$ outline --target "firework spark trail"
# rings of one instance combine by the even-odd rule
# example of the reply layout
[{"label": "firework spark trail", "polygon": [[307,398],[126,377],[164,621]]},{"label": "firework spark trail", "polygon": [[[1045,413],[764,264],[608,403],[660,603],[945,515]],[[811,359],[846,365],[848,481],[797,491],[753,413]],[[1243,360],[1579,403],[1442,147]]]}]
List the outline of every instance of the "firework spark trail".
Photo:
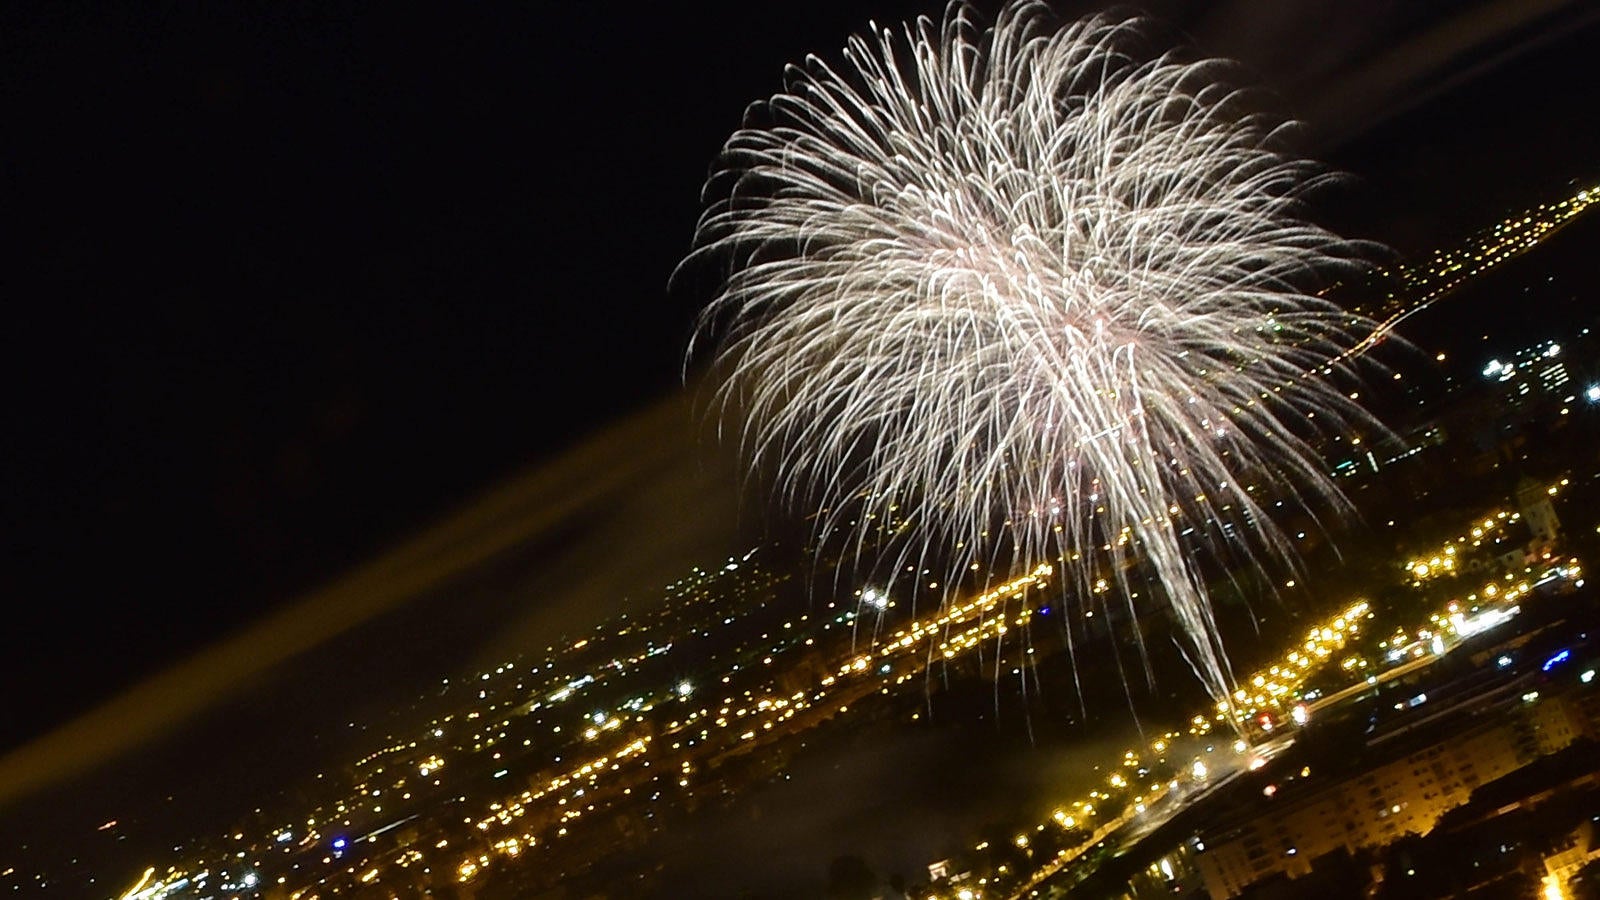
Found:
[{"label": "firework spark trail", "polygon": [[1348,371],[1347,351],[1371,325],[1310,294],[1316,277],[1355,266],[1364,249],[1304,220],[1301,196],[1329,176],[1282,148],[1286,124],[1254,110],[1225,63],[1146,55],[1142,25],[1100,17],[1060,27],[1040,2],[1010,2],[986,30],[964,3],[951,4],[944,17],[851,38],[838,67],[813,57],[788,70],[785,91],[753,107],[714,167],[689,264],[709,257],[731,265],[703,318],[695,343],[716,342],[722,409],[740,411],[745,453],[793,503],[816,504],[820,537],[908,515],[918,534],[887,552],[897,573],[940,555],[953,576],[975,562],[1014,565],[1083,555],[1071,582],[1081,610],[1106,578],[1136,615],[1167,609],[1187,639],[1190,661],[1214,695],[1229,690],[1228,665],[1192,541],[1252,562],[1292,562],[1292,547],[1259,505],[1267,496],[1342,501],[1311,441],[1368,419],[1326,376]]}]

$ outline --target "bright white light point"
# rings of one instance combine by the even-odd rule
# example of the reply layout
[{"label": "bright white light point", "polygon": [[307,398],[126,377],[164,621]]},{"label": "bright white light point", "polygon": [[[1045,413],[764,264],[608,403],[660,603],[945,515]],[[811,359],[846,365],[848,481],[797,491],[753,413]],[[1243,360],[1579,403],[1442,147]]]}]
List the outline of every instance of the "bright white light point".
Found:
[{"label": "bright white light point", "polygon": [[681,696],[687,696],[691,694],[693,690],[693,685],[687,681],[683,681],[678,684],[676,689],[678,694]]},{"label": "bright white light point", "polygon": [[1596,384],[1588,387],[1585,393],[1587,399],[1591,402],[1600,402],[1600,384]]},{"label": "bright white light point", "polygon": [[1208,769],[1201,760],[1195,760],[1191,770],[1193,777],[1197,780],[1202,780],[1206,778],[1208,773]]},{"label": "bright white light point", "polygon": [[243,883],[248,887],[253,887],[258,881],[257,876],[253,873],[247,873],[243,879]]}]

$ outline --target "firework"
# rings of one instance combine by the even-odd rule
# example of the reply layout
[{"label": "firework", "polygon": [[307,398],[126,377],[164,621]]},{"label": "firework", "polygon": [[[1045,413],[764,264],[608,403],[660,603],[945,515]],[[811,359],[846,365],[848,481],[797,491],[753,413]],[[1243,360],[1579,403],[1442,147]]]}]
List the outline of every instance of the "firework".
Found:
[{"label": "firework", "polygon": [[787,498],[816,513],[819,535],[849,533],[904,573],[939,559],[945,579],[970,567],[1060,562],[1080,613],[1117,601],[1136,617],[1167,611],[1179,627],[1191,662],[1214,694],[1228,689],[1228,670],[1197,550],[1254,563],[1293,561],[1293,548],[1262,506],[1280,499],[1342,501],[1312,443],[1366,418],[1334,383],[1369,325],[1312,294],[1329,269],[1349,271],[1363,249],[1305,220],[1303,194],[1330,176],[1284,148],[1287,124],[1262,112],[1225,63],[1149,54],[1146,26],[1099,16],[1061,27],[1040,3],[1011,2],[987,28],[959,2],[942,17],[851,38],[838,65],[812,58],[788,71],[785,91],[754,107],[718,157],[690,260],[713,259],[728,267],[695,340],[716,345],[720,409],[739,412],[745,452]]}]

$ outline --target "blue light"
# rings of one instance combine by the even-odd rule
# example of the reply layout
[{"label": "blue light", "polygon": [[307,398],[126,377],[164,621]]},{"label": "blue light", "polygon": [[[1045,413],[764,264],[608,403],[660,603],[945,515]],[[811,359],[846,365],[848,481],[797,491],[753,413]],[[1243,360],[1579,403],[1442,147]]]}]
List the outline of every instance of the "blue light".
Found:
[{"label": "blue light", "polygon": [[1559,652],[1544,662],[1542,666],[1542,671],[1546,672],[1550,671],[1553,667],[1567,660],[1570,655],[1569,650],[1564,649]]},{"label": "blue light", "polygon": [[1039,609],[1038,612],[1039,615],[1048,615],[1052,607],[1046,606]]},{"label": "blue light", "polygon": [[341,837],[334,840],[331,845],[335,850],[345,848],[347,844],[346,839]]}]

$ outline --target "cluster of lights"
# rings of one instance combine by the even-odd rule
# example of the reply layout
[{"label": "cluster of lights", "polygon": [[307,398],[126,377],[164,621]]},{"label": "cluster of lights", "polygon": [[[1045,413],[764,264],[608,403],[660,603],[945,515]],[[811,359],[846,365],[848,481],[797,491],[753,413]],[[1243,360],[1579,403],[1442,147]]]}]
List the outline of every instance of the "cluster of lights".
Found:
[{"label": "cluster of lights", "polygon": [[[1461,557],[1469,549],[1481,548],[1487,543],[1497,543],[1507,538],[1503,529],[1522,520],[1522,513],[1497,510],[1472,523],[1469,529],[1440,546],[1429,555],[1410,559],[1403,566],[1415,586],[1445,575],[1459,575],[1462,570]],[[1570,484],[1570,479],[1564,478],[1547,486],[1545,490],[1546,494],[1553,497],[1558,495],[1561,489]]]},{"label": "cluster of lights", "polygon": [[[830,669],[811,689],[785,694],[755,690],[661,721],[710,689],[685,679],[656,694],[626,700],[621,711],[585,713],[580,729],[566,732],[615,748],[572,765],[535,788],[488,804],[488,813],[465,821],[485,837],[470,854],[449,864],[461,881],[475,879],[499,860],[517,858],[566,834],[568,823],[617,801],[658,776],[689,789],[697,769],[679,754],[663,761],[667,750],[717,755],[781,732],[776,727],[811,709],[818,721],[848,712],[856,699],[913,681],[931,663],[957,660],[986,642],[999,642],[1039,611],[1024,602],[1027,592],[1043,586],[1054,572],[1043,564],[1027,574],[914,621]],[[1279,725],[1285,710],[1296,724],[1305,724],[1302,682],[1334,657],[1373,614],[1359,601],[1315,628],[1280,661],[1241,680],[1231,699],[1190,721],[1189,735],[1202,741],[1220,723],[1238,730]],[[434,778],[446,764],[443,753],[426,750],[427,742],[443,739],[454,715],[435,720],[421,740],[395,741],[357,761],[368,772],[351,798],[319,808],[299,826],[281,826],[268,834],[273,844],[287,854],[319,846],[332,847],[322,862],[334,866],[361,841],[340,837],[325,845],[324,831],[350,827],[357,811],[382,812],[381,797],[410,798],[408,778]],[[560,704],[603,678],[668,649],[653,646],[638,655],[623,654],[581,677],[556,676],[558,656],[583,653],[592,659],[604,635],[571,644],[526,673],[544,672],[545,687],[528,685],[509,662],[492,672],[523,699],[533,690],[539,699],[494,700],[464,716],[473,751],[488,752],[506,737],[513,716]],[[1138,752],[1129,749],[1102,786],[1060,806],[1045,825],[1104,833],[1168,794],[1180,782],[1151,780],[1146,758],[1166,764],[1180,735],[1174,731]],[[1543,578],[1508,575],[1447,606],[1414,634],[1399,631],[1382,646],[1407,658],[1470,634],[1515,611],[1514,603],[1549,578],[1580,579],[1582,567],[1573,559],[1556,563]],[[1427,558],[1408,561],[1406,571],[1416,582],[1459,571],[1466,545],[1480,546],[1520,516],[1496,511]],[[359,884],[380,883],[386,866],[425,866],[424,850],[410,846],[349,865],[349,877]],[[157,881],[140,886],[137,900],[157,900],[212,876],[197,866],[185,870],[173,866]],[[781,647],[812,647],[813,639],[780,631],[783,642],[771,644],[759,670],[767,673]],[[881,610],[893,605],[886,593],[864,588],[856,607]],[[1195,782],[1204,781],[1214,767],[1197,755],[1181,766]],[[1367,660],[1351,655],[1340,666],[1358,679],[1365,675]],[[216,876],[233,887],[252,885],[255,873]],[[1126,799],[1125,811],[1111,818],[1096,811],[1114,799]],[[386,774],[389,757],[411,754],[397,774]],[[483,700],[490,696],[477,685],[492,680],[487,672],[467,681]],[[1044,865],[1064,866],[1075,854],[1064,850]],[[288,896],[309,900],[321,889],[290,890]],[[852,625],[853,612],[820,626]],[[728,684],[742,668],[735,664],[721,682]],[[663,766],[650,770],[651,749]],[[1239,741],[1233,751],[1245,753],[1249,745]],[[1547,488],[1553,496],[1564,480]]]},{"label": "cluster of lights", "polygon": [[[603,624],[591,635],[561,648],[547,647],[548,656],[529,668],[508,661],[454,685],[448,677],[440,683],[445,690],[469,689],[478,702],[473,709],[435,719],[417,740],[393,739],[353,763],[360,780],[343,796],[317,805],[302,822],[277,826],[256,842],[239,833],[224,836],[237,849],[224,850],[225,858],[244,860],[250,852],[274,852],[291,855],[280,864],[285,871],[301,870],[306,887],[282,887],[293,900],[310,900],[338,892],[341,867],[352,885],[379,884],[387,864],[428,869],[423,851],[413,846],[390,853],[367,841],[419,817],[385,813],[385,803],[412,800],[411,781],[420,777],[438,788],[449,741],[435,748],[449,730],[462,733],[457,749],[499,761],[503,754],[494,748],[507,739],[512,720],[569,701],[585,690],[671,649],[648,641],[640,652],[622,652],[606,660],[603,647],[616,638],[658,624],[674,623],[685,610],[706,613],[722,608],[732,597],[743,600],[752,586],[759,591],[783,580],[746,564],[755,550],[715,571],[695,570],[694,576],[668,586],[664,607],[645,618]],[[225,870],[214,877],[200,865],[174,865],[164,875],[137,888],[137,900],[162,900],[189,886],[203,886],[208,878],[230,891],[254,890],[258,876],[252,871],[231,879]],[[586,740],[591,743],[635,718],[620,712],[590,719]],[[326,838],[327,829],[339,834],[381,814],[395,820],[361,836]],[[514,836],[495,845],[495,853],[513,857],[533,844]],[[320,848],[326,852],[320,860],[328,869],[303,869],[297,855]],[[634,697],[624,704],[627,713],[648,712],[654,704],[650,697]],[[738,570],[739,583],[729,587],[722,576]],[[591,670],[580,676],[556,676],[559,670],[571,671]],[[615,758],[626,759],[635,749],[630,743]],[[497,779],[510,774],[509,765],[494,773]],[[687,691],[667,691],[666,696],[686,697]],[[288,874],[275,878],[280,887],[288,883]],[[475,863],[474,873],[491,861],[487,859]],[[449,839],[439,841],[435,849],[448,847]],[[633,742],[649,742],[648,733]],[[532,739],[521,742],[523,748],[532,747]],[[466,724],[465,732],[450,723]],[[561,798],[554,806],[571,803]]]},{"label": "cluster of lights", "polygon": [[1456,574],[1456,547],[1447,545],[1440,552],[1425,560],[1420,559],[1406,562],[1405,568],[1413,577],[1413,584],[1418,584],[1439,576]]},{"label": "cluster of lights", "polygon": [[[1373,617],[1367,601],[1357,601],[1309,631],[1305,641],[1286,654],[1284,661],[1264,668],[1242,680],[1257,690],[1260,702],[1243,689],[1235,697],[1241,704],[1221,703],[1217,713],[1196,715],[1191,721],[1187,738],[1177,731],[1165,733],[1142,749],[1126,749],[1101,786],[1090,790],[1085,796],[1060,803],[1045,822],[1035,825],[1033,834],[1051,827],[1066,830],[1087,830],[1091,834],[1072,849],[1060,849],[1051,857],[1032,860],[1034,868],[1021,885],[1006,892],[1009,897],[1025,894],[1029,889],[1064,868],[1112,832],[1179,788],[1181,779],[1158,780],[1152,777],[1151,765],[1173,766],[1173,757],[1180,743],[1190,739],[1196,751],[1183,767],[1192,783],[1205,783],[1222,761],[1205,762],[1205,758],[1218,749],[1205,741],[1217,722],[1226,721],[1228,712],[1239,719],[1249,718],[1271,705],[1275,709],[1294,699],[1296,712],[1305,710],[1294,690],[1300,682],[1323,665],[1337,649],[1360,632],[1362,622]],[[950,888],[949,899],[983,898],[993,879],[986,875]],[[1250,754],[1249,742],[1239,738],[1228,748],[1235,758]],[[1121,813],[1113,817],[1103,816],[1103,808],[1112,800],[1125,800]],[[1036,840],[1027,830],[1014,836],[1016,847],[1026,849]],[[1254,768],[1265,761],[1252,755],[1243,765]],[[1295,724],[1305,724],[1305,716],[1291,714]],[[974,845],[980,851],[988,847],[987,842]]]},{"label": "cluster of lights", "polygon": [[[1242,729],[1254,723],[1268,731],[1286,706],[1294,725],[1305,725],[1311,713],[1299,686],[1362,632],[1362,624],[1376,617],[1367,601],[1358,601],[1307,632],[1305,640],[1287,653],[1282,661],[1243,678],[1231,701],[1220,701],[1213,713],[1195,715],[1189,722],[1188,736],[1204,740],[1220,722]],[[1540,585],[1559,578],[1581,585],[1582,568],[1576,557],[1553,562],[1543,576],[1531,581],[1509,573],[1429,615],[1429,624],[1413,629],[1400,628],[1379,644],[1392,664],[1443,654],[1454,642],[1505,621],[1520,609],[1514,604]],[[1036,868],[1021,886],[1007,891],[1007,896],[1020,896],[1073,861],[1086,850],[1177,785],[1177,781],[1150,784],[1119,817],[1105,822],[1097,817],[1096,806],[1121,792],[1139,789],[1137,777],[1147,773],[1139,753],[1131,749],[1123,753],[1122,767],[1107,778],[1106,787],[1055,808],[1048,823],[1063,829],[1089,828],[1093,835],[1074,850],[1061,850],[1052,858],[1033,861]],[[1455,571],[1458,545],[1480,546],[1506,524],[1520,518],[1516,513],[1496,512],[1474,522],[1468,533],[1441,547],[1435,557],[1409,560],[1403,568],[1414,583]],[[1368,661],[1359,654],[1344,657],[1339,666],[1356,683],[1372,683]],[[985,875],[949,894],[953,899],[982,898],[991,879]],[[1149,752],[1163,764],[1180,735],[1173,731],[1150,744]],[[1215,768],[1196,755],[1187,772],[1193,783],[1205,782]],[[1231,747],[1236,755],[1250,753],[1248,741],[1239,738]],[[1014,838],[1019,848],[1027,848],[1031,837],[1025,831]],[[1570,482],[1564,478],[1546,489],[1553,496]],[[1254,770],[1266,761],[1253,755],[1245,765]],[[1546,663],[1546,669],[1566,659],[1559,654]],[[1592,670],[1580,675],[1585,684],[1594,679]],[[1412,702],[1425,702],[1425,694]]]},{"label": "cluster of lights", "polygon": [[[675,751],[697,746],[708,752],[727,752],[728,747],[758,741],[795,716],[813,708],[826,716],[847,713],[849,699],[909,682],[932,660],[953,661],[988,638],[1000,639],[1012,628],[1024,624],[1032,612],[1019,602],[1027,591],[1043,585],[1053,569],[1043,564],[1028,574],[1006,582],[965,601],[949,604],[936,615],[917,620],[893,634],[868,653],[857,654],[820,679],[814,689],[781,696],[746,691],[744,699],[724,698],[723,706],[702,708],[667,723],[662,736],[679,739],[670,746]],[[494,853],[479,852],[458,862],[457,880],[466,881],[478,877],[500,857],[514,858],[539,843],[539,830],[555,825],[554,838],[566,835],[568,823],[599,807],[600,776],[618,773],[626,764],[649,767],[645,756],[650,737],[642,737],[613,755],[590,760],[541,788],[490,806],[490,814],[476,821],[476,828],[485,834],[498,827],[516,831],[493,844]],[[625,724],[624,720],[597,715],[583,736],[590,741]],[[694,766],[685,759],[676,773],[679,787],[690,788]],[[680,682],[672,692],[680,699],[687,699],[696,691],[690,682]],[[887,596],[868,589],[859,595],[869,607],[880,597],[888,607]],[[535,808],[553,805],[560,810],[555,819],[532,814]],[[827,702],[831,696],[843,696],[836,708]],[[1016,603],[1020,611],[1008,614],[1007,606]],[[729,734],[728,739],[712,740],[718,732]],[[622,787],[621,794],[632,794],[632,787]]]},{"label": "cluster of lights", "polygon": [[[1407,308],[1391,313],[1377,333],[1385,333],[1401,319],[1439,299],[1473,278],[1487,273],[1496,267],[1534,248],[1600,200],[1600,185],[1579,190],[1558,202],[1543,204],[1511,216],[1476,235],[1460,247],[1446,251],[1437,251],[1424,262],[1392,270],[1380,270],[1378,275],[1394,277],[1407,292]],[[1392,292],[1387,298],[1392,306],[1398,298]]]},{"label": "cluster of lights", "polygon": [[[1427,624],[1413,629],[1399,628],[1379,645],[1389,664],[1441,655],[1460,640],[1492,628],[1506,621],[1521,610],[1516,604],[1538,586],[1563,579],[1581,587],[1583,569],[1578,559],[1553,560],[1548,552],[1544,558],[1548,564],[1541,573],[1528,566],[1520,572],[1506,572],[1431,613]],[[1406,569],[1414,586],[1443,574],[1461,574],[1457,548],[1476,548],[1502,540],[1504,527],[1520,520],[1521,514],[1500,510],[1474,521],[1465,532],[1444,545],[1431,559],[1408,560]],[[1564,478],[1545,488],[1547,496],[1556,496],[1571,480]]]},{"label": "cluster of lights", "polygon": [[[1244,678],[1230,699],[1217,702],[1213,716],[1198,715],[1190,720],[1189,733],[1197,736],[1209,733],[1217,722],[1229,722],[1236,730],[1256,726],[1267,732],[1280,724],[1283,713],[1288,710],[1291,718],[1299,721],[1304,714],[1296,715],[1302,700],[1301,685],[1361,632],[1364,621],[1374,617],[1367,600],[1354,603],[1326,621],[1309,629],[1304,640],[1286,653],[1282,660]],[[1356,665],[1343,665],[1348,670]]]},{"label": "cluster of lights", "polygon": [[[489,815],[477,821],[475,828],[487,834],[494,827],[512,827],[522,824],[523,833],[500,837],[493,845],[495,852],[508,859],[516,857],[538,843],[537,831],[549,822],[535,822],[531,828],[518,822],[538,810],[539,805],[553,799],[553,808],[543,810],[546,814],[555,813],[556,836],[566,836],[569,823],[596,809],[596,804],[582,804],[584,797],[599,788],[601,778],[621,772],[625,766],[648,765],[644,759],[652,739],[647,736],[637,738],[613,752],[590,759],[551,779],[542,787],[526,791],[508,801],[491,803]],[[462,860],[458,867],[458,880],[465,883],[491,864],[490,855],[481,853]]]},{"label": "cluster of lights", "polygon": [[[1227,719],[1221,712],[1194,716],[1188,731],[1189,738],[1173,730],[1160,736],[1143,749],[1126,749],[1101,786],[1091,790],[1084,796],[1058,804],[1046,822],[1035,825],[1034,834],[1050,827],[1066,830],[1084,829],[1091,833],[1073,849],[1061,849],[1049,858],[1035,859],[1033,872],[1017,887],[1005,892],[1010,896],[1020,895],[1074,861],[1112,832],[1169,795],[1182,783],[1177,777],[1163,781],[1152,778],[1151,765],[1174,766],[1172,758],[1181,742],[1192,738],[1194,752],[1183,768],[1192,783],[1205,783],[1221,760],[1208,765],[1204,759],[1218,749],[1205,741],[1215,723]],[[1243,680],[1261,692],[1263,708],[1274,698],[1296,697],[1292,689],[1329,659],[1333,652],[1360,631],[1360,622],[1373,617],[1366,601],[1358,601],[1309,631],[1306,642],[1288,652],[1283,663],[1271,665]],[[987,874],[970,883],[953,886],[948,896],[954,900],[983,897],[992,880]],[[1235,758],[1249,755],[1250,744],[1239,738],[1228,747]],[[1111,818],[1102,814],[1108,801],[1125,800],[1121,813]],[[1016,847],[1026,850],[1035,840],[1027,830],[1014,836]],[[1222,707],[1246,718],[1259,709],[1223,703]],[[1256,768],[1264,760],[1252,756],[1243,765]],[[1295,724],[1305,724],[1304,716],[1294,715]],[[979,852],[988,846],[986,842],[974,846]]]}]

